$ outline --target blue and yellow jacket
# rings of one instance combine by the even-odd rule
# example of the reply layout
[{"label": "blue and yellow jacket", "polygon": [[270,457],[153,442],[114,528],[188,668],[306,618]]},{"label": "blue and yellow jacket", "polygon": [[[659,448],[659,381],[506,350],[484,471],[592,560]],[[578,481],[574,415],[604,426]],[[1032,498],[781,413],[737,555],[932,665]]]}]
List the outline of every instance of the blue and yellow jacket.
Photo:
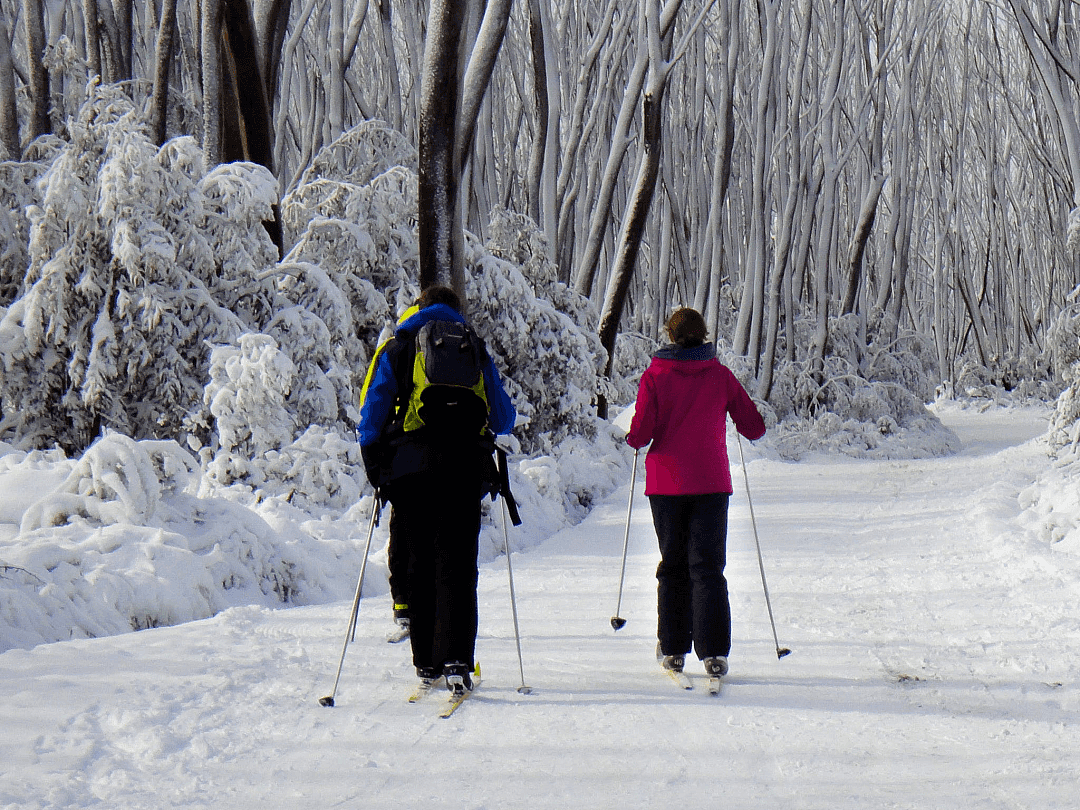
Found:
[{"label": "blue and yellow jacket", "polygon": [[[386,431],[395,418],[395,407],[398,397],[398,378],[395,372],[395,361],[404,345],[411,344],[420,328],[431,320],[449,320],[464,323],[464,317],[450,306],[437,304],[420,310],[415,307],[408,309],[399,321],[393,338],[380,345],[371,361],[360,396],[360,418],[357,428],[358,440],[362,448],[373,448],[386,440]],[[513,429],[516,419],[516,410],[502,383],[499,373],[488,355],[483,368],[484,385],[488,404],[488,426],[495,435],[507,434]],[[426,455],[413,452],[398,452],[395,457],[392,472],[386,469],[384,478],[395,478],[418,471],[428,463]],[[424,443],[418,436],[417,441],[408,443]],[[369,478],[373,472],[369,465]],[[370,459],[365,453],[365,462]],[[381,483],[373,480],[378,487]]]}]

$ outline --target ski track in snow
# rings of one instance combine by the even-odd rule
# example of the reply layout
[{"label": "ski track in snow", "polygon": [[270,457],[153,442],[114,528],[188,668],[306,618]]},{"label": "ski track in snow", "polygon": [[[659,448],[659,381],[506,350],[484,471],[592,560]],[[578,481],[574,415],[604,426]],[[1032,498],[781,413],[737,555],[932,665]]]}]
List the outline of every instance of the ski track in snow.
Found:
[{"label": "ski track in snow", "polygon": [[475,808],[652,808],[678,802],[729,808],[1076,808],[1080,712],[1076,683],[1080,642],[1075,559],[1056,555],[1021,529],[1017,495],[1046,465],[1044,410],[949,411],[941,416],[965,440],[965,451],[952,458],[911,461],[823,460],[788,465],[749,453],[748,472],[780,642],[794,653],[777,661],[762,591],[741,470],[735,466],[728,557],[734,628],[732,670],[720,698],[709,697],[699,662],[687,660],[695,690],[678,690],[655,664],[655,541],[639,475],[621,614],[628,624],[615,634],[609,624],[616,600],[628,487],[616,493],[582,524],[513,559],[526,679],[534,694],[522,695],[504,558],[481,569],[479,654],[484,685],[452,719],[440,720],[441,691],[415,706],[405,703],[414,679],[407,646],[384,642],[391,614],[388,596],[363,601],[356,640],[348,650],[334,709],[317,704],[331,689],[351,604],[288,609],[234,608],[206,621],[95,640],[58,643],[0,654],[0,808]]}]

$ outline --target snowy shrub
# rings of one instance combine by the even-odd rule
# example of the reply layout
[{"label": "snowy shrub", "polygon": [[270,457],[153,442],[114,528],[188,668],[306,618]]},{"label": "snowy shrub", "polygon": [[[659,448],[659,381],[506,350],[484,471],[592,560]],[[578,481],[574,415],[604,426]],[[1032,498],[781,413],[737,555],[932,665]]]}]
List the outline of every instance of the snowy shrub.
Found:
[{"label": "snowy shrub", "polygon": [[355,440],[313,425],[288,445],[266,454],[263,472],[266,483],[262,488],[263,496],[279,496],[301,509],[322,508],[345,510],[358,502],[367,484],[359,447]]},{"label": "snowy shrub", "polygon": [[1071,304],[1060,312],[1048,333],[1048,350],[1052,359],[1053,367],[1061,377],[1064,387],[1058,398],[1049,424],[1049,437],[1051,444],[1063,457],[1080,450],[1080,303],[1076,303],[1080,295],[1080,286],[1068,296]]},{"label": "snowy shrub", "polygon": [[259,485],[263,480],[260,460],[268,453],[292,442],[295,425],[293,415],[286,409],[286,400],[293,387],[295,367],[287,355],[280,350],[272,337],[260,334],[247,334],[240,337],[239,347],[227,346],[214,347],[210,363],[210,380],[205,389],[205,403],[214,420],[217,440],[212,459],[207,462],[207,475],[222,486],[239,480]]},{"label": "snowy shrub", "polygon": [[610,390],[606,392],[609,406],[626,406],[636,400],[641,377],[651,361],[652,355],[661,347],[658,342],[641,333],[620,333],[616,339],[614,360],[612,366]]},{"label": "snowy shrub", "polygon": [[98,88],[71,124],[71,139],[39,180],[40,204],[30,208],[30,261],[24,295],[12,304],[0,325],[0,389],[4,390],[2,431],[39,446],[55,442],[72,450],[87,446],[106,426],[134,437],[182,437],[190,411],[201,401],[209,345],[228,342],[261,325],[276,310],[271,282],[259,279],[277,252],[258,220],[269,212],[273,181],[264,168],[235,163],[200,177],[201,153],[191,138],[179,138],[158,149],[151,141],[129,99],[114,87]]},{"label": "snowy shrub", "polygon": [[36,182],[48,164],[41,162],[8,162],[0,162],[0,307],[6,307],[20,294],[29,260],[28,248],[30,224],[24,211],[27,207],[37,203]]},{"label": "snowy shrub", "polygon": [[594,401],[602,349],[594,333],[583,329],[546,299],[536,295],[532,286],[517,266],[496,257],[468,238],[466,242],[467,261],[470,271],[467,280],[468,318],[485,341],[521,417],[529,420],[515,431],[525,453],[546,452],[570,435],[593,435],[595,431]]},{"label": "snowy shrub", "polygon": [[[215,347],[211,360],[211,379],[205,393],[207,407],[215,422],[217,443],[204,451],[207,478],[220,487],[240,483],[259,492],[259,498],[281,497],[297,506],[344,509],[356,502],[367,484],[358,447],[351,434],[312,423],[297,437],[297,413],[306,411],[302,401],[297,406],[295,394],[299,384],[298,368],[269,335],[242,335],[239,348],[231,346]],[[308,389],[306,395],[312,415],[328,417],[323,423],[333,422],[333,414],[317,413],[318,391]],[[322,392],[335,403],[333,390]]]},{"label": "snowy shrub", "polygon": [[376,120],[368,120],[341,135],[332,143],[321,150],[303,174],[300,185],[310,184],[321,178],[328,178],[360,186],[366,185],[389,169],[398,166],[407,168],[415,175],[418,161],[415,147],[398,131],[386,123]]},{"label": "snowy shrub", "polygon": [[1053,400],[1062,391],[1061,375],[1054,372],[1052,366],[1056,366],[1046,354],[1029,348],[1022,356],[1009,355],[1002,358],[995,358],[991,366],[987,366],[970,357],[965,361],[956,377],[946,388],[951,396],[959,400],[978,400],[999,405],[1007,405],[1032,401],[1045,402]]},{"label": "snowy shrub", "polygon": [[93,637],[205,618],[231,605],[259,603],[269,605],[302,600],[308,583],[301,560],[290,551],[290,543],[250,510],[220,499],[197,498],[201,477],[196,460],[172,441],[136,441],[111,432],[90,447],[57,488],[26,508],[18,535],[0,548],[3,565],[22,574],[0,580],[0,649],[74,637]]},{"label": "snowy shrub", "polygon": [[[757,402],[769,431],[765,440],[782,458],[797,460],[815,452],[829,452],[868,458],[914,457],[945,455],[960,449],[957,437],[926,409],[925,403],[933,399],[935,375],[934,359],[929,343],[915,333],[902,330],[892,339],[893,330],[879,316],[871,318],[864,329],[856,315],[830,319],[824,363],[819,369],[804,356],[811,343],[812,323],[804,319],[796,323],[797,361],[783,360],[776,365],[767,402]],[[757,371],[750,360],[727,351],[720,357],[753,396],[757,391]]]},{"label": "snowy shrub", "polygon": [[145,524],[156,519],[164,494],[188,491],[197,487],[200,475],[197,460],[172,441],[135,441],[119,433],[108,433],[92,445],[74,466],[64,482],[48,497],[34,504],[23,516],[20,531],[25,534],[40,529],[77,522],[101,525],[116,523]]}]

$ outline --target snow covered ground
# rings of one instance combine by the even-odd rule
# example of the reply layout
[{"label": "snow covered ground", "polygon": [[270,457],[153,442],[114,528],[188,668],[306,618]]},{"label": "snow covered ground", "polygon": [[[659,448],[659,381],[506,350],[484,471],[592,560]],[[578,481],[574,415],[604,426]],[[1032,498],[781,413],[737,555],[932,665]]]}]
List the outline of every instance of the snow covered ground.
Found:
[{"label": "snow covered ground", "polygon": [[480,586],[482,687],[452,719],[437,718],[438,697],[414,706],[404,700],[414,681],[406,646],[385,643],[391,609],[384,593],[362,601],[356,642],[349,646],[335,708],[318,705],[331,689],[351,604],[282,609],[232,607],[211,619],[104,638],[61,642],[0,653],[0,808],[476,808],[649,808],[681,805],[732,808],[1075,808],[1080,784],[1074,757],[1080,748],[1080,576],[1077,557],[1041,540],[1018,496],[1050,463],[1041,440],[1047,412],[1035,409],[976,411],[950,407],[938,413],[965,443],[959,456],[913,461],[864,461],[821,457],[795,464],[771,460],[748,446],[748,473],[780,641],[794,653],[778,661],[764,601],[741,471],[736,468],[728,557],[735,632],[731,674],[720,698],[676,689],[654,663],[656,545],[640,474],[634,499],[621,632],[612,631],[629,486],[617,491],[585,520],[513,559],[528,696],[521,686],[504,557],[483,566]]}]

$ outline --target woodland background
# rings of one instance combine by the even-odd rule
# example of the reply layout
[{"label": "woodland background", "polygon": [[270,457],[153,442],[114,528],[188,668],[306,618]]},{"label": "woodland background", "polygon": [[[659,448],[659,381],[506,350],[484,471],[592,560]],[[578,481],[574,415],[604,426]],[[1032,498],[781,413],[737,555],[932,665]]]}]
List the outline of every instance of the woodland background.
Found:
[{"label": "woodland background", "polygon": [[[358,380],[377,336],[418,289],[443,272],[466,296],[530,422],[517,433],[526,454],[594,430],[593,413],[633,399],[634,384],[672,306],[691,305],[704,312],[725,357],[765,409],[772,426],[846,425],[866,450],[896,431],[934,429],[921,405],[935,397],[1013,391],[1050,400],[1064,390],[1054,425],[1060,448],[1076,445],[1080,212],[1080,37],[1073,3],[809,0],[473,1],[185,0],[0,0],[0,145],[6,153],[0,214],[1,439],[78,453],[110,428],[135,438],[177,439],[209,458],[231,450],[229,479],[244,475],[242,457],[278,450],[315,424],[344,435],[350,431]],[[280,435],[220,431],[227,398],[241,412],[242,361],[263,368],[287,358],[297,379],[280,385]]]}]

